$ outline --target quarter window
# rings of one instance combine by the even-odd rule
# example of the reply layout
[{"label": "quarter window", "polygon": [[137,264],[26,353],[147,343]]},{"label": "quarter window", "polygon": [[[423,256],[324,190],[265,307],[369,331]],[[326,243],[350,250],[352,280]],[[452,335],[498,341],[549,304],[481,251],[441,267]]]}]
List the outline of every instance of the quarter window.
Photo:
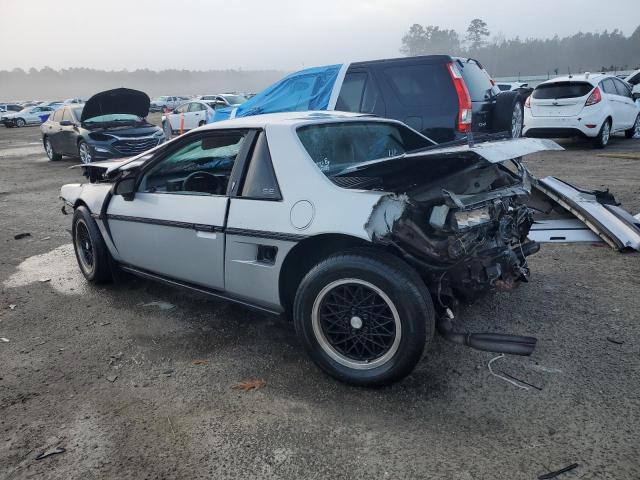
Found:
[{"label": "quarter window", "polygon": [[352,73],[346,75],[336,103],[336,110],[352,112],[359,112],[367,78],[367,74],[363,72],[361,73]]},{"label": "quarter window", "polygon": [[66,108],[62,110],[62,121],[68,121],[72,122],[73,120],[73,119],[70,112],[68,108]]},{"label": "quarter window", "polygon": [[605,93],[610,94],[616,95],[618,94],[612,79],[610,78],[609,78],[602,80],[601,85]]},{"label": "quarter window", "polygon": [[266,138],[266,134],[262,131],[253,150],[253,154],[246,173],[241,193],[241,197],[269,200],[278,200],[282,199],[273,168],[269,149]]},{"label": "quarter window", "polygon": [[444,99],[452,98],[455,94],[453,83],[444,65],[414,65],[384,68],[384,75],[391,85],[401,103],[409,107],[435,105],[441,104]]},{"label": "quarter window", "polygon": [[168,193],[202,195],[225,195],[233,166],[245,139],[247,132],[222,132],[197,138],[170,154],[154,166],[144,176],[138,191],[152,193]]},{"label": "quarter window", "polygon": [[633,98],[631,92],[627,86],[621,81],[617,79],[613,79],[617,92],[618,95],[629,98]]}]

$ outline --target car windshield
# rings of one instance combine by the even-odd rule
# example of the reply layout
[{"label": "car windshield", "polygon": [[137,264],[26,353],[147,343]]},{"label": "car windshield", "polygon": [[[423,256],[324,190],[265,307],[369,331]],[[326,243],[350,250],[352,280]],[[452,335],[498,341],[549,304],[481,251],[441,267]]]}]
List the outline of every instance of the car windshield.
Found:
[{"label": "car windshield", "polygon": [[233,105],[241,104],[247,100],[248,99],[243,96],[239,95],[225,95],[221,96],[230,104]]},{"label": "car windshield", "polygon": [[433,146],[432,142],[416,132],[402,125],[392,123],[359,121],[324,124],[318,124],[300,127],[297,131],[298,136],[306,150],[320,170],[328,176],[334,175],[348,168],[373,160],[394,157],[407,152]]},{"label": "car windshield", "polygon": [[123,122],[138,122],[142,120],[142,118],[136,115],[130,114],[117,113],[115,114],[102,115],[90,118],[85,120],[85,123],[100,123]]}]

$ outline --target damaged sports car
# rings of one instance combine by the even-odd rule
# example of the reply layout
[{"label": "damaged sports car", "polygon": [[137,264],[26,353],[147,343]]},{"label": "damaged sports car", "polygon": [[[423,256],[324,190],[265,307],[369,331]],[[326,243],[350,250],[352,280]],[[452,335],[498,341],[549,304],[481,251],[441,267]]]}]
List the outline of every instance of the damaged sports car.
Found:
[{"label": "damaged sports car", "polygon": [[204,126],[135,158],[82,165],[92,183],[63,185],[60,193],[66,208],[73,208],[72,236],[79,267],[89,282],[107,282],[119,270],[239,303],[263,311],[291,318],[306,350],[319,367],[341,381],[359,385],[380,385],[395,382],[411,372],[436,331],[450,340],[484,350],[530,355],[535,346],[535,338],[487,333],[468,333],[453,319],[456,305],[497,289],[510,290],[530,277],[527,257],[538,250],[539,244],[528,239],[534,213],[527,205],[532,179],[518,158],[532,152],[561,148],[551,141],[539,139],[506,140],[468,145],[439,146],[400,122],[349,113],[293,112],[241,118]]}]

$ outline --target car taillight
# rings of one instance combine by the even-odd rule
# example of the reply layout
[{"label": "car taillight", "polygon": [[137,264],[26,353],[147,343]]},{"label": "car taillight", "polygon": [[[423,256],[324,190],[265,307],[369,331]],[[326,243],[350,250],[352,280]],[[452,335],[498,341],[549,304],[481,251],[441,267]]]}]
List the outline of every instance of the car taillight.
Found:
[{"label": "car taillight", "polygon": [[588,106],[593,105],[598,103],[602,100],[602,96],[599,87],[595,87],[591,94],[588,98],[585,103],[585,106]]},{"label": "car taillight", "polygon": [[460,71],[454,62],[448,64],[449,72],[453,81],[458,100],[458,108],[457,131],[465,133],[471,130],[472,110],[472,105],[469,93]]},{"label": "car taillight", "polygon": [[531,95],[529,95],[526,99],[524,104],[525,108],[530,108]]}]

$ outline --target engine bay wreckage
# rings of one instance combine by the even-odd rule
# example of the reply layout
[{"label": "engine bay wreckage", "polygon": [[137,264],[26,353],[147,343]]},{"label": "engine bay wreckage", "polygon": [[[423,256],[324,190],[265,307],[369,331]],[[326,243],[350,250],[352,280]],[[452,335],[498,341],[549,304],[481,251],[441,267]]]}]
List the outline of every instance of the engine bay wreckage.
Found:
[{"label": "engine bay wreckage", "polygon": [[[416,269],[426,284],[436,309],[438,332],[448,340],[481,350],[522,355],[530,355],[536,347],[536,338],[493,333],[474,333],[466,331],[455,319],[454,312],[460,303],[470,303],[484,293],[497,290],[510,290],[529,280],[530,272],[527,257],[539,251],[541,242],[603,241],[619,250],[640,250],[640,219],[623,210],[608,191],[583,191],[553,177],[536,179],[521,162],[521,156],[541,151],[564,149],[550,139],[521,139],[439,145],[354,165],[327,176],[336,186],[346,189],[381,193],[363,226],[371,242],[397,253]],[[111,182],[141,167],[150,157],[150,152],[130,159],[80,165],[92,183]]]},{"label": "engine bay wreckage", "polygon": [[361,189],[379,189],[391,193],[379,199],[365,225],[372,242],[394,248],[419,271],[432,295],[438,314],[438,331],[445,339],[481,350],[529,356],[535,348],[536,338],[501,334],[467,332],[455,322],[453,311],[459,302],[469,303],[488,291],[512,289],[529,280],[530,272],[526,257],[539,251],[541,242],[604,241],[618,250],[640,249],[640,220],[620,208],[611,194],[604,191],[587,192],[571,186],[553,177],[536,180],[520,161],[523,155],[545,150],[564,150],[552,140],[518,139],[430,149],[393,158],[372,161],[342,172],[332,179],[338,185]]}]

